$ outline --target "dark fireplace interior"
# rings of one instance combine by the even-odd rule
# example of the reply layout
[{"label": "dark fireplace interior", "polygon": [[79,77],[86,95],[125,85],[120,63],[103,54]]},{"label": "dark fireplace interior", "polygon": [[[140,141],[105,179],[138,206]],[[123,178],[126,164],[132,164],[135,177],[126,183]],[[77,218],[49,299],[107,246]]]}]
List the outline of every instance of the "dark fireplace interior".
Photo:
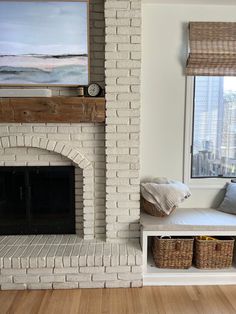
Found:
[{"label": "dark fireplace interior", "polygon": [[0,167],[0,234],[4,235],[23,234],[71,234],[75,233],[75,200],[74,167],[70,166],[55,166],[43,167]]}]

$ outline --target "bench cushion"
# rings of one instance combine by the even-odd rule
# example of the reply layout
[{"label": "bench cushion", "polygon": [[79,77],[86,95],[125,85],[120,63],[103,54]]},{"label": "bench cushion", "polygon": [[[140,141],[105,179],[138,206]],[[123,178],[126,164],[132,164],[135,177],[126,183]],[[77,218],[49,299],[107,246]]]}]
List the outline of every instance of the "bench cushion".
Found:
[{"label": "bench cushion", "polygon": [[164,217],[154,217],[149,215],[145,213],[141,213],[141,225],[143,226],[143,230],[152,231],[179,231],[177,230],[186,231],[190,230],[195,231],[232,231],[236,232],[236,215],[229,214],[218,211],[216,209],[208,208],[201,209],[193,208],[177,208],[170,216]]}]

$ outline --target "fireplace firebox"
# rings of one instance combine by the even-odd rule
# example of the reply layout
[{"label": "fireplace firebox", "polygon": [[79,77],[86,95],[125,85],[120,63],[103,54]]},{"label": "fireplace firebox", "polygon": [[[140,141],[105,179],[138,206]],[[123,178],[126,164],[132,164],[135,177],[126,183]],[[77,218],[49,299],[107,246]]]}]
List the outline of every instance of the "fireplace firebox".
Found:
[{"label": "fireplace firebox", "polygon": [[47,166],[33,167],[0,167],[0,234],[4,235],[25,234],[71,234],[75,233],[75,194],[74,171],[74,167],[70,166]]}]

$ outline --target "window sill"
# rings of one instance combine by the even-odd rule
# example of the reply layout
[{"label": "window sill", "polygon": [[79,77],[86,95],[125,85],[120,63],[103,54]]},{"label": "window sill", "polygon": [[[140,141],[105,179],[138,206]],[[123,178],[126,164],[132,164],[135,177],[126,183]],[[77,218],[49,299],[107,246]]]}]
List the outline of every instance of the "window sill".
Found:
[{"label": "window sill", "polygon": [[184,180],[184,183],[189,186],[190,189],[195,190],[207,189],[208,190],[224,190],[226,186],[227,183],[230,183],[231,179],[227,178],[228,179],[220,178],[222,179],[214,178],[202,178],[200,179],[192,179]]},{"label": "window sill", "polygon": [[188,185],[191,190],[200,190],[204,189],[211,190],[224,190],[225,188],[225,184],[223,185],[196,185],[190,184]]}]

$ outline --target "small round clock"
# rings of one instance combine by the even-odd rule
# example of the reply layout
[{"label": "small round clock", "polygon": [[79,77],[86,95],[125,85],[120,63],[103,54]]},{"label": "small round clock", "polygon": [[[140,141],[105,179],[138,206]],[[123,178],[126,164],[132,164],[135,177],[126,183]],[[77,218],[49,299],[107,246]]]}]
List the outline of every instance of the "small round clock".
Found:
[{"label": "small round clock", "polygon": [[100,95],[102,90],[102,88],[96,83],[92,83],[90,84],[89,84],[87,88],[87,92],[88,96],[92,97],[96,97]]}]

